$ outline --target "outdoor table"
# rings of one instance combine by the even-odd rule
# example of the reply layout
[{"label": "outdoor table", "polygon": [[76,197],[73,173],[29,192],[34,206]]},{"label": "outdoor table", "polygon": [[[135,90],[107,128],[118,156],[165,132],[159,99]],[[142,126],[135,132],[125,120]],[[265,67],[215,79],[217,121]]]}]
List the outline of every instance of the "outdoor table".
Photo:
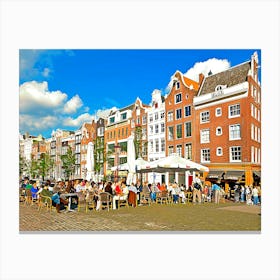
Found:
[{"label": "outdoor table", "polygon": [[69,199],[68,206],[68,210],[66,211],[70,212],[74,212],[76,210],[71,209],[72,198],[74,197],[78,198],[78,197],[77,193],[65,193],[61,194],[61,196]]}]

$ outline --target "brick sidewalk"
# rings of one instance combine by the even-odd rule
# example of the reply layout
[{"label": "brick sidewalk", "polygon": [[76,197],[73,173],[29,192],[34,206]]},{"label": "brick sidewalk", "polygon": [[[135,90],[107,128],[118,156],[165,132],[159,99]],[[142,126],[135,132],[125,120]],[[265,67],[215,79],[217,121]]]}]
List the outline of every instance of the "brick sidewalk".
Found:
[{"label": "brick sidewalk", "polygon": [[126,232],[139,231],[176,231],[195,231],[220,230],[224,231],[241,230],[249,230],[256,231],[260,230],[260,216],[256,213],[242,213],[238,208],[237,211],[223,211],[230,207],[241,207],[232,203],[216,205],[212,203],[208,204],[194,205],[190,204],[184,205],[183,204],[169,205],[152,204],[151,206],[139,206],[135,208],[122,208],[119,210],[103,210],[98,212],[91,210],[86,214],[83,209],[81,212],[68,212],[56,213],[54,208],[51,214],[44,209],[38,212],[36,205],[30,206],[24,205],[24,203],[20,203],[19,212],[19,232],[92,232],[99,231],[103,232],[120,231]]}]

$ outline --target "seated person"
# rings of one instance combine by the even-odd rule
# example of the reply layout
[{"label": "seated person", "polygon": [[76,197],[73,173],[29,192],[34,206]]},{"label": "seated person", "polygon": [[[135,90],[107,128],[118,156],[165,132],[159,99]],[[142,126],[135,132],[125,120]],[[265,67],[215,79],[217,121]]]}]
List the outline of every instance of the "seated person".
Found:
[{"label": "seated person", "polygon": [[68,203],[68,200],[64,199],[61,197],[60,196],[59,192],[55,193],[54,193],[51,198],[52,200],[52,205],[57,208],[56,209],[57,213],[62,213],[59,211],[67,209],[66,208],[65,205],[69,204]]},{"label": "seated person", "polygon": [[126,200],[128,196],[129,191],[127,186],[126,186],[124,182],[119,182],[116,186],[115,193],[116,193],[113,198],[113,208],[114,210],[117,209],[117,201],[120,200]]}]

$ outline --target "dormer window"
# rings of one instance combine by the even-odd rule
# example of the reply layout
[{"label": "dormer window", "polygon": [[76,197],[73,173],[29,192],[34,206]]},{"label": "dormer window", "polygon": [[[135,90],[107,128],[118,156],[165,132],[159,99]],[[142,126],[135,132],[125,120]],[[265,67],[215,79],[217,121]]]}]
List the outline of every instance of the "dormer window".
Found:
[{"label": "dormer window", "polygon": [[178,89],[180,88],[180,82],[176,82],[175,84],[175,88]]},{"label": "dormer window", "polygon": [[216,85],[215,91],[221,91],[223,89],[222,85],[218,85],[217,87]]}]

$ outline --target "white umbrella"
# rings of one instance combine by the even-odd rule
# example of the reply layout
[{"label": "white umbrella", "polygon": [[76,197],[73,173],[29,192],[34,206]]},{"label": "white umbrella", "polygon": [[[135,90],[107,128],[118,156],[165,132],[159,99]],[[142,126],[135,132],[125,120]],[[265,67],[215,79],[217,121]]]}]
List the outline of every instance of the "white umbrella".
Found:
[{"label": "white umbrella", "polygon": [[87,170],[86,179],[88,181],[89,181],[93,178],[94,166],[94,147],[92,142],[89,142],[87,148],[86,164],[85,166]]},{"label": "white umbrella", "polygon": [[128,170],[127,183],[130,184],[135,181],[136,177],[136,172],[135,157],[135,153],[134,138],[135,137],[132,136],[128,137],[127,148],[127,158]]},{"label": "white umbrella", "polygon": [[148,162],[148,164],[142,166],[138,169],[142,172],[156,172],[177,171],[188,171],[186,170],[193,171],[203,171],[208,172],[209,168],[200,164],[196,163],[192,161],[181,157],[176,154],[173,154],[169,156],[152,162]]}]

